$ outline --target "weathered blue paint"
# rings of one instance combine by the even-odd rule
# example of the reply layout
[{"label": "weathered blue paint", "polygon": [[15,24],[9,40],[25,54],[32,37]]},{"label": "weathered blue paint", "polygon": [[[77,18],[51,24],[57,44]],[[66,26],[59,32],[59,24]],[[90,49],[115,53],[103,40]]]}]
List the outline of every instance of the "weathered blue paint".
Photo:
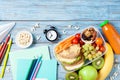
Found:
[{"label": "weathered blue paint", "polygon": [[[61,35],[61,37],[59,40],[59,41],[64,39],[65,38],[78,32],[84,28],[89,26],[92,25],[99,29],[102,33],[100,26],[99,28],[99,24],[104,20],[107,19],[111,21],[111,22],[115,27],[118,31],[120,34],[120,0],[49,0],[9,0],[0,0],[0,24],[3,24],[14,21],[17,23],[15,27],[12,31],[11,34],[12,34],[13,42],[12,51],[20,49],[20,48],[16,46],[15,42],[15,38],[17,31],[25,29],[31,31],[31,29],[36,23],[40,23],[40,28],[33,32],[31,33],[35,36],[34,41],[34,43],[32,47],[43,45],[48,45],[50,49],[51,57],[54,58],[56,58],[54,56],[53,49],[56,44],[57,43],[52,43],[47,41],[44,36],[43,31],[45,29],[49,27],[46,25],[52,25],[56,27]],[[64,80],[65,74],[66,72],[58,62],[58,80]],[[8,70],[10,67],[10,63],[8,60],[7,68],[5,73],[5,77],[1,80],[12,80],[12,79],[11,68],[10,71]],[[120,73],[118,67],[113,67],[113,69],[110,74],[106,80],[110,80],[110,76],[112,76],[115,72],[119,72],[119,75]],[[116,66],[120,65],[120,60],[119,55],[115,55],[115,62]],[[73,27],[70,29],[68,29],[67,25],[79,26],[80,28],[81,29],[77,30]],[[41,38],[40,40],[36,40],[36,36],[40,34]],[[114,77],[114,80],[118,80],[120,79],[120,75],[117,76],[118,77]],[[67,34],[63,34],[63,30],[66,30]],[[117,58],[118,60],[118,61],[116,60]]]}]

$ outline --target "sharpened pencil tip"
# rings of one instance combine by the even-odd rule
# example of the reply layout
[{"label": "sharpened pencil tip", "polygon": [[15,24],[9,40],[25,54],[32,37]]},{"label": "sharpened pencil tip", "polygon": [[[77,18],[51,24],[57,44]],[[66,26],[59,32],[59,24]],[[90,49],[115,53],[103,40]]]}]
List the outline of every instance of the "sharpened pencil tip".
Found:
[{"label": "sharpened pencil tip", "polygon": [[8,34],[8,36],[11,36],[11,34]]}]

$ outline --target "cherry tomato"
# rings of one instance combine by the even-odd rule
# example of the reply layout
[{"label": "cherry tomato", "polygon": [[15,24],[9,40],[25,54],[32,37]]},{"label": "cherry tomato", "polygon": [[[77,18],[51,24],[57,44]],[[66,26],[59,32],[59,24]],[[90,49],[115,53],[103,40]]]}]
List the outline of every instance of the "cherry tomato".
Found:
[{"label": "cherry tomato", "polygon": [[84,45],[84,43],[81,39],[80,42],[79,40],[80,46]]},{"label": "cherry tomato", "polygon": [[92,43],[92,45],[95,49],[97,45],[96,43]]},{"label": "cherry tomato", "polygon": [[78,33],[74,36],[79,39],[80,39],[80,33]]},{"label": "cherry tomato", "polygon": [[100,46],[99,50],[102,52],[106,51],[105,50],[105,47],[104,46]]},{"label": "cherry tomato", "polygon": [[73,44],[78,44],[79,42],[78,38],[75,37],[72,41]]},{"label": "cherry tomato", "polygon": [[100,46],[104,43],[103,42],[102,38],[99,37],[98,39],[97,37],[95,43],[99,46]]}]

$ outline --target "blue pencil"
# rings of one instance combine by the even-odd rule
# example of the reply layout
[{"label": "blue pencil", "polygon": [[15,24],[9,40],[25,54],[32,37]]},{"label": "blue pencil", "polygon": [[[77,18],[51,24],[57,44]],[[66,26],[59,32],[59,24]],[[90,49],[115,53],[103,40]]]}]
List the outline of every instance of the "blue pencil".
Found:
[{"label": "blue pencil", "polygon": [[41,60],[42,56],[38,58],[34,68],[30,77],[30,80],[32,80],[33,77],[37,68],[37,67],[39,64]]},{"label": "blue pencil", "polygon": [[42,62],[41,60],[37,66],[36,70],[32,78],[32,80],[35,80],[36,77],[38,72]]}]

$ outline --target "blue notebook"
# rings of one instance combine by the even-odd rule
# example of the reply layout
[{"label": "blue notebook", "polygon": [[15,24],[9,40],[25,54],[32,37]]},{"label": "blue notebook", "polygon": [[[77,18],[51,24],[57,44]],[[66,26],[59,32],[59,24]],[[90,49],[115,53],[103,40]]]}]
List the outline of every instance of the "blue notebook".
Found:
[{"label": "blue notebook", "polygon": [[41,79],[42,80],[57,80],[57,61],[54,59],[50,60],[43,60],[41,64],[41,66],[39,70],[36,78],[38,79],[39,77],[39,80]]},{"label": "blue notebook", "polygon": [[16,80],[27,80],[28,78],[29,73],[34,61],[33,59],[19,59],[17,62],[17,70],[16,74],[17,72],[16,76]]},{"label": "blue notebook", "polygon": [[[11,66],[13,78],[13,80],[16,80],[17,74],[17,70],[18,68],[16,67],[20,65],[17,65],[17,61],[20,59],[35,59],[33,58],[38,57],[42,55],[42,59],[45,60],[50,60],[49,49],[48,51],[48,46],[40,46],[38,47],[32,48],[20,50],[11,52],[9,54]],[[23,60],[21,63],[24,62]]]},{"label": "blue notebook", "polygon": [[[43,80],[57,80],[57,61],[54,59],[50,60],[42,60],[42,62],[40,68],[36,77],[36,79]],[[31,74],[29,73],[31,68],[31,64],[33,63],[33,60],[28,59],[28,60],[23,59],[19,59],[17,62],[17,75],[16,73],[17,77],[16,76],[17,79],[15,80],[27,80],[28,78],[28,73]]]}]

